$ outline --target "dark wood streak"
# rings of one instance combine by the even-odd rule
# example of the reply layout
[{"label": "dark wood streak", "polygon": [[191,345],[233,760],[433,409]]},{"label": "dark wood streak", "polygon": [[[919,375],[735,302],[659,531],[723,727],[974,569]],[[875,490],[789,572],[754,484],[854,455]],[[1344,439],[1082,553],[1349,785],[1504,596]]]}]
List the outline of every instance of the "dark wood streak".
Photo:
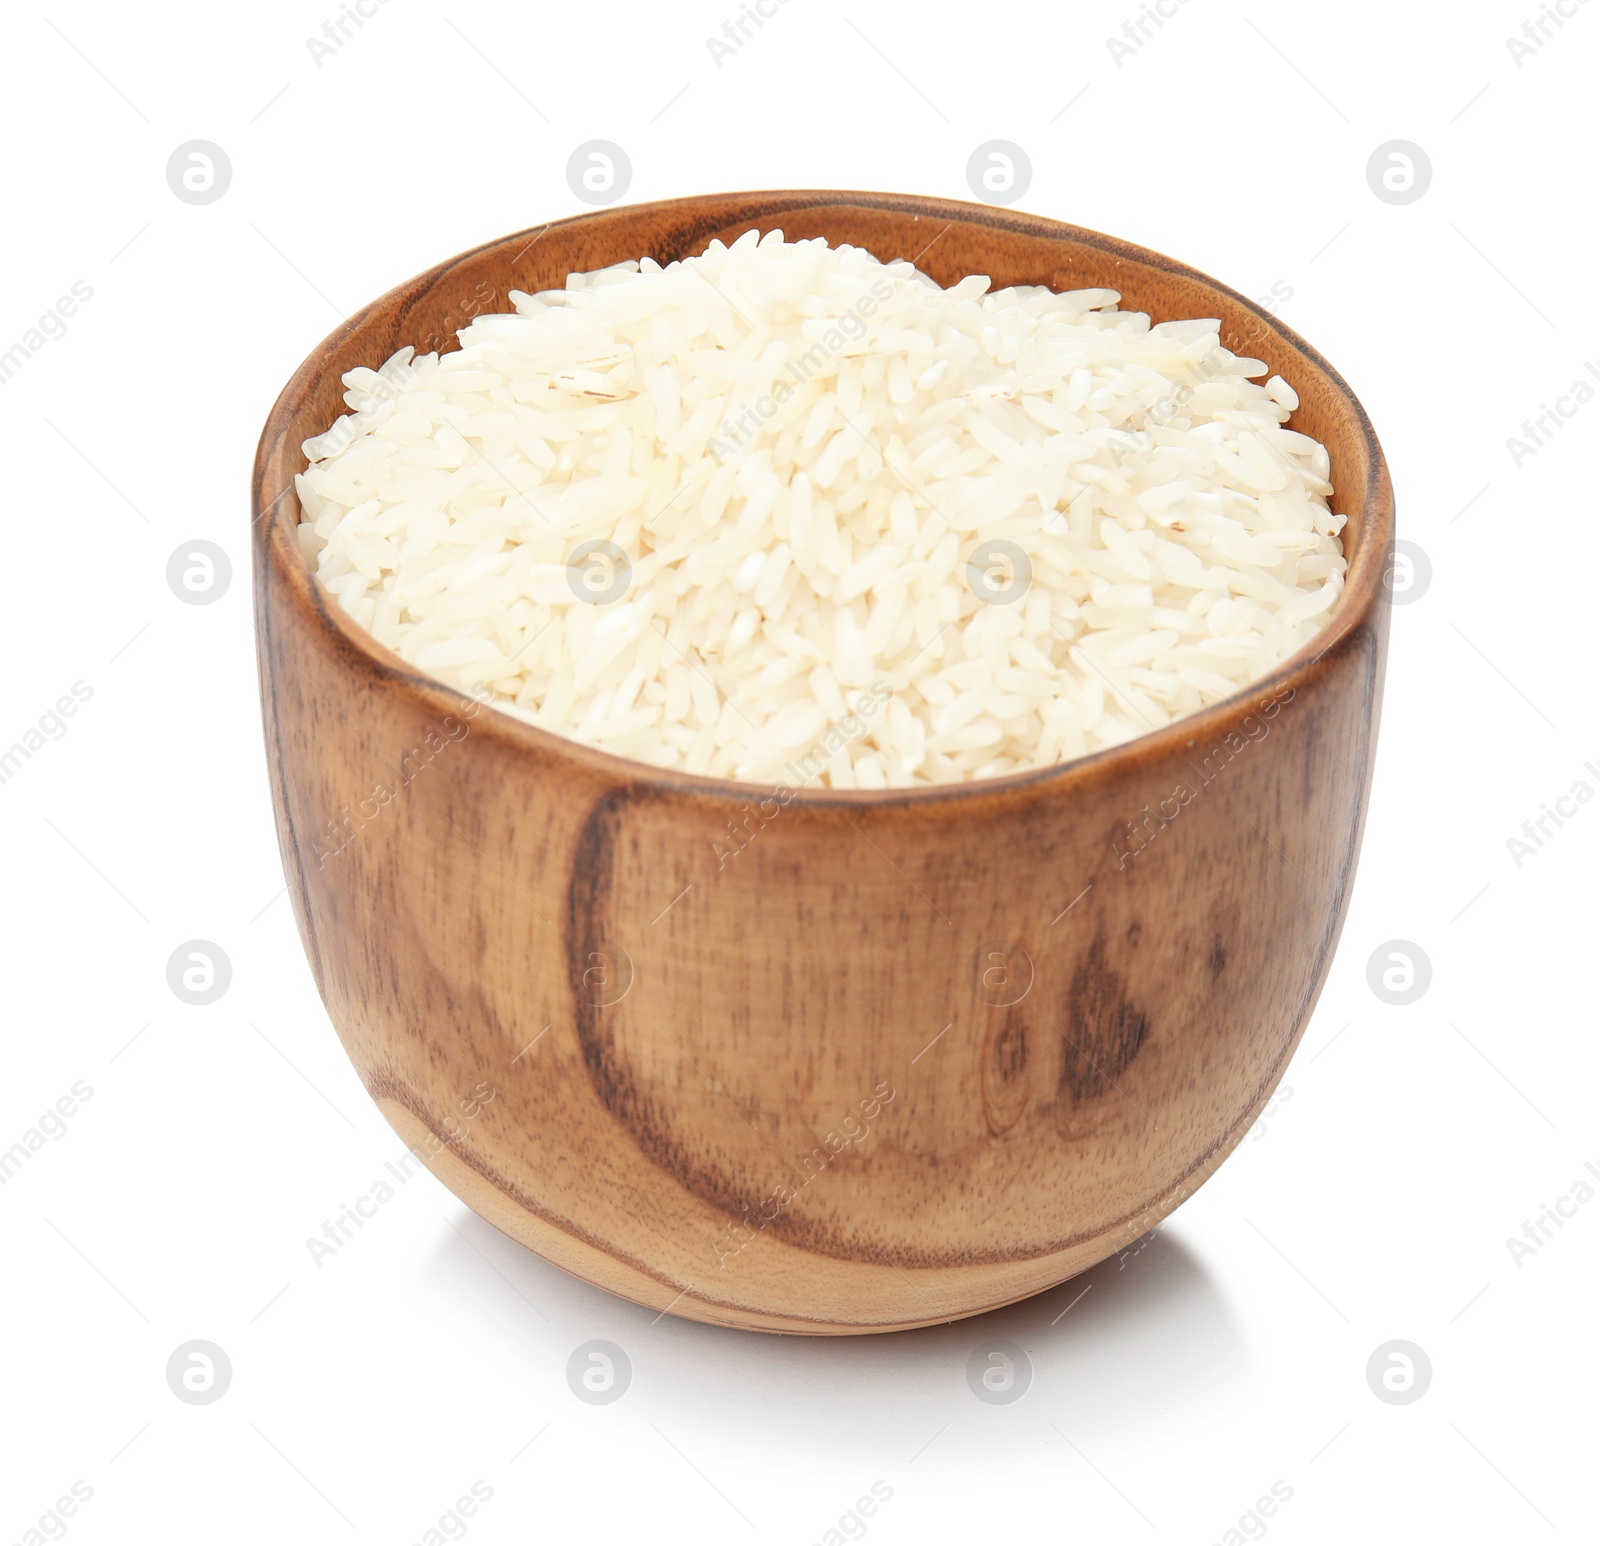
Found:
[{"label": "dark wood streak", "polygon": [[1130,1001],[1128,981],[1107,965],[1105,941],[1097,938],[1073,974],[1065,1015],[1067,1051],[1060,1075],[1060,1086],[1074,1103],[1102,1096],[1115,1099],[1114,1086],[1140,1052],[1151,1030],[1148,1016]]},{"label": "dark wood streak", "polygon": [[[676,1299],[680,1291],[692,1300],[693,1317],[727,1325],[744,1325],[763,1312],[761,1307],[736,1297],[719,1297],[715,1283],[685,1283],[660,1274],[649,1260],[619,1249],[608,1237],[591,1233],[581,1218],[548,1209],[513,1176],[496,1170],[468,1145],[449,1144],[434,1117],[418,1105],[403,1082],[380,1074],[365,1086],[373,1099],[403,1108],[430,1137],[430,1147],[446,1150],[495,1194],[511,1201],[533,1218],[614,1259],[661,1286],[663,1300]],[[1048,1259],[1088,1245],[1105,1244],[1100,1260],[1159,1220],[1151,1206],[1141,1206],[1111,1219],[1097,1232],[1063,1236],[1030,1260]],[[1181,1192],[1190,1181],[1205,1176],[1251,1127],[1283,1070],[1279,1066],[1248,1113],[1173,1180],[1171,1189]],[[942,1260],[885,1260],[896,1268],[978,1266],[985,1261],[951,1255]],[[798,1324],[784,1329],[821,1334],[836,1333],[840,1327],[823,1317],[810,1317],[790,1311],[789,1316]],[[978,1315],[1031,1296],[1034,1290],[976,1304],[967,1314]],[[891,1318],[878,1321],[862,1320],[854,1329],[861,1332],[904,1330],[904,1322]]]},{"label": "dark wood streak", "polygon": [[640,1005],[652,988],[636,979],[629,995],[613,1006],[598,1006],[582,989],[591,951],[598,945],[615,941],[621,932],[616,914],[618,880],[617,845],[630,808],[639,797],[626,790],[611,790],[594,804],[582,826],[573,855],[567,892],[565,943],[574,1031],[595,1096],[653,1166],[729,1220],[739,1220],[753,1197],[717,1170],[701,1162],[689,1146],[672,1138],[666,1113],[634,1071],[620,1035],[625,1020],[650,1013]]}]

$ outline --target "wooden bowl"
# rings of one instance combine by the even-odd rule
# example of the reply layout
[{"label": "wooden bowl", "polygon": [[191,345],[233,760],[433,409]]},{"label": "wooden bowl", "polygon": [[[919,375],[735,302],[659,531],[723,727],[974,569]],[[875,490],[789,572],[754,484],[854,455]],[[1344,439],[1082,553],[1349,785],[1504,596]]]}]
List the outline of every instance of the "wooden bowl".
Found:
[{"label": "wooden bowl", "polygon": [[[310,355],[273,406],[255,462],[255,599],[265,731],[280,841],[299,928],[328,1012],[368,1090],[404,1140],[464,1202],[528,1248],[582,1278],[654,1309],[729,1326],[801,1333],[871,1333],[967,1317],[1060,1284],[1149,1230],[1211,1175],[1261,1111],[1299,1040],[1327,971],[1349,898],[1372,764],[1388,624],[1382,579],[1393,527],[1391,483],[1367,414],[1328,362],[1270,315],[1202,273],[1135,246],[1035,216],[928,198],[846,191],[705,196],[591,213],[489,243],[417,277],[354,315]],[[781,806],[770,789],[658,770],[582,746],[461,698],[375,642],[317,587],[296,540],[299,446],[342,412],[340,374],[410,343],[438,346],[473,315],[627,257],[683,258],[755,226],[910,258],[945,285],[976,271],[1000,285],[1109,286],[1156,319],[1219,317],[1226,346],[1265,361],[1300,393],[1293,425],[1327,445],[1350,561],[1348,587],[1316,641],[1251,689],[1159,732],[1058,768],[963,786],[877,792],[802,791]]]}]

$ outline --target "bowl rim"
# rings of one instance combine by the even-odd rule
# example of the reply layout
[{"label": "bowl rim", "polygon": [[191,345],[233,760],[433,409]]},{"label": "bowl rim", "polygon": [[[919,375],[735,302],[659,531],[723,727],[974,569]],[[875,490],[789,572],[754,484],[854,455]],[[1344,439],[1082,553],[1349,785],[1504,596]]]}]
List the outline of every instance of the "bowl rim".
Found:
[{"label": "bowl rim", "polygon": [[[789,789],[785,808],[874,811],[1043,794],[1122,769],[1161,762],[1234,729],[1256,704],[1310,685],[1329,669],[1323,661],[1365,627],[1384,598],[1383,583],[1394,538],[1394,493],[1384,454],[1365,408],[1343,377],[1320,352],[1268,310],[1202,270],[1126,240],[1050,218],[982,204],[917,195],[850,190],[794,189],[705,194],[606,207],[492,238],[443,261],[394,287],[351,314],[308,353],[273,402],[259,439],[252,474],[251,504],[258,662],[265,674],[268,569],[286,586],[301,615],[314,614],[330,646],[365,666],[437,720],[476,704],[493,712],[475,717],[474,733],[487,733],[516,750],[585,769],[612,782],[683,799],[746,801]],[[1222,700],[1116,745],[1050,765],[979,780],[862,790],[799,787],[780,780],[757,783],[658,767],[542,729],[419,670],[368,633],[319,585],[298,541],[299,509],[292,473],[272,496],[266,482],[277,460],[305,461],[285,435],[324,373],[323,362],[382,312],[394,311],[408,296],[428,292],[458,266],[525,238],[529,247],[549,231],[659,213],[690,217],[700,209],[717,216],[715,228],[833,205],[977,224],[1001,232],[1067,241],[1196,282],[1229,298],[1329,380],[1343,416],[1365,447],[1366,484],[1348,493],[1343,512],[1361,536],[1343,591],[1319,632],[1275,668]],[[723,219],[731,203],[748,211]]]}]

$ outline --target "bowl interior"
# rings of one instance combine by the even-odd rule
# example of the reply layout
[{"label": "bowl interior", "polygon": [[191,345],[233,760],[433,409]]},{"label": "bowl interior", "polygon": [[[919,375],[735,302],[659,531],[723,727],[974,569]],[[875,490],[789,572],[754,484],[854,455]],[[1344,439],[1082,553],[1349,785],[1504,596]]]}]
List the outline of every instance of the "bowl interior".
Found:
[{"label": "bowl interior", "polygon": [[[947,287],[972,272],[989,275],[994,287],[1041,283],[1057,291],[1102,286],[1120,291],[1122,309],[1146,312],[1156,321],[1215,317],[1224,347],[1258,360],[1288,381],[1300,397],[1289,426],[1322,442],[1329,451],[1334,510],[1350,517],[1342,537],[1349,566],[1346,589],[1320,633],[1265,680],[1271,683],[1302,668],[1363,622],[1378,602],[1392,527],[1392,494],[1381,450],[1361,404],[1332,366],[1293,331],[1237,292],[1186,265],[1126,242],[1043,218],[984,206],[907,195],[807,191],[703,196],[596,212],[516,233],[460,255],[401,285],[349,318],[307,358],[274,404],[258,452],[254,493],[261,554],[326,622],[383,666],[417,682],[418,673],[325,600],[300,552],[295,530],[301,517],[292,478],[307,465],[299,447],[345,411],[341,375],[358,366],[377,368],[396,350],[411,343],[419,353],[457,348],[454,332],[482,313],[511,310],[508,293],[561,287],[567,275],[647,255],[663,263],[702,253],[714,238],[729,243],[752,228],[861,246],[884,261],[906,258]],[[1110,756],[1229,711],[1264,685],[1258,682],[1237,696],[1090,760]],[[1053,772],[1046,768],[981,782],[991,788]],[[898,789],[849,795],[903,799],[931,791]],[[495,717],[542,741],[552,737],[508,716]],[[839,797],[832,792],[801,791],[801,797]]]}]

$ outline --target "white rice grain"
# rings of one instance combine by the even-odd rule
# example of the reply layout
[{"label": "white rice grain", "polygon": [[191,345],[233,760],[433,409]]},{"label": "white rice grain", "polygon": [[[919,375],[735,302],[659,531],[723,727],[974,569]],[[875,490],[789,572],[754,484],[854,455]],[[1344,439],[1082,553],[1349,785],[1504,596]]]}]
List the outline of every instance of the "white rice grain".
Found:
[{"label": "white rice grain", "polygon": [[[1237,692],[1314,637],[1343,591],[1345,564],[1324,446],[1284,425],[1300,402],[1291,384],[1221,347],[1216,321],[1153,323],[1109,290],[991,289],[981,275],[944,290],[904,261],[884,264],[861,249],[752,233],[665,268],[648,259],[569,277],[564,290],[511,296],[514,313],[480,316],[458,334],[459,349],[346,372],[348,414],[304,445],[301,544],[323,584],[357,623],[418,668],[543,728],[653,765],[742,780],[874,789],[1002,776],[1115,746]],[[576,548],[604,542],[611,587],[586,591]],[[1021,573],[1021,587],[992,594],[984,586]]]}]

